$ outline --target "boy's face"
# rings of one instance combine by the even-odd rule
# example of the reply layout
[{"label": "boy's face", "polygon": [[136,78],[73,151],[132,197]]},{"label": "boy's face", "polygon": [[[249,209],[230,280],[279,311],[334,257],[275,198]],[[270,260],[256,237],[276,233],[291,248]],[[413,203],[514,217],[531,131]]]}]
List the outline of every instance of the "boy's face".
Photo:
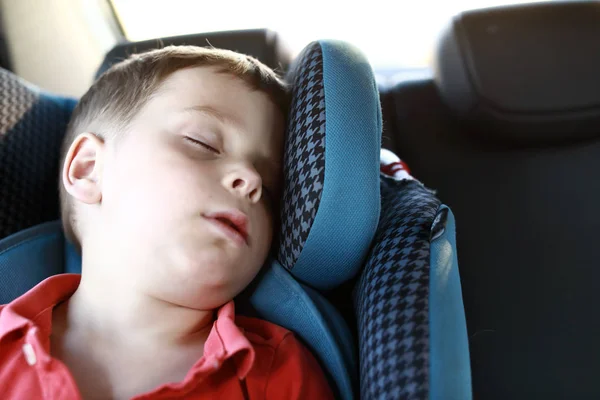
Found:
[{"label": "boy's face", "polygon": [[168,77],[157,92],[138,113],[127,132],[119,138],[105,144],[101,182],[102,193],[100,223],[106,257],[123,264],[123,279],[132,279],[136,286],[151,295],[182,306],[203,309],[215,308],[229,301],[247,286],[256,275],[265,261],[272,242],[274,209],[281,183],[281,162],[283,142],[283,117],[265,93],[250,90],[240,79],[207,67],[180,70]]}]

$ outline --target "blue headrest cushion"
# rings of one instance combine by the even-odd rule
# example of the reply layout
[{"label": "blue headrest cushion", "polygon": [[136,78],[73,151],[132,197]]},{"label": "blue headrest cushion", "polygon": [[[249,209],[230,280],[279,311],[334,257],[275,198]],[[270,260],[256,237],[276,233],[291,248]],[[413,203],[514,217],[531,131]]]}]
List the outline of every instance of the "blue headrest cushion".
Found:
[{"label": "blue headrest cushion", "polygon": [[382,119],[378,93],[372,70],[365,57],[348,43],[334,41],[317,41],[308,45],[295,61],[287,77],[293,92],[285,150],[284,169],[285,181],[278,256],[279,262],[299,280],[319,289],[330,289],[355,276],[364,262],[379,221],[380,207],[379,171]]}]

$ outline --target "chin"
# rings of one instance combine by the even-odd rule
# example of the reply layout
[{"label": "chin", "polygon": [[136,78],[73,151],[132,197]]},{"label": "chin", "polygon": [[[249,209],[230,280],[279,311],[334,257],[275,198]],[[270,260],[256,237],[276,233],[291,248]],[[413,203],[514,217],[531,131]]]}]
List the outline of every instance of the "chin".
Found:
[{"label": "chin", "polygon": [[200,284],[201,285],[185,285],[185,287],[179,285],[176,290],[172,290],[173,285],[169,291],[164,291],[160,297],[164,301],[183,307],[198,310],[212,310],[220,307],[234,298],[230,293],[231,289],[227,287],[216,288]]},{"label": "chin", "polygon": [[214,268],[219,270],[226,269],[231,269],[231,266],[235,264],[235,258],[228,249],[222,249],[217,247],[209,248],[196,244],[195,246],[189,245],[176,251],[170,259],[172,266],[183,273],[188,274],[192,277],[202,271],[208,271]]},{"label": "chin", "polygon": [[179,258],[169,266],[169,275],[175,276],[181,285],[203,285],[207,288],[222,289],[231,285],[231,279],[236,273],[239,263],[236,263],[229,257],[218,255],[212,255],[208,256],[204,254],[188,255]]}]

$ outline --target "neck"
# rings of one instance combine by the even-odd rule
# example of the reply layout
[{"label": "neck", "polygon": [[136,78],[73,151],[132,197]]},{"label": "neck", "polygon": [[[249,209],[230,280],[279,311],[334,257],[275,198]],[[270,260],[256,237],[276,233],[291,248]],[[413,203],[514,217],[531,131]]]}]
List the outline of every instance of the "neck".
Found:
[{"label": "neck", "polygon": [[91,273],[102,269],[95,268],[82,274],[81,283],[76,291],[65,305],[65,323],[69,329],[86,334],[99,340],[108,339],[115,345],[142,347],[149,345],[161,347],[183,346],[205,341],[212,327],[214,319],[214,310],[199,310],[180,306],[140,292],[136,287],[125,279],[116,279],[104,274]]}]

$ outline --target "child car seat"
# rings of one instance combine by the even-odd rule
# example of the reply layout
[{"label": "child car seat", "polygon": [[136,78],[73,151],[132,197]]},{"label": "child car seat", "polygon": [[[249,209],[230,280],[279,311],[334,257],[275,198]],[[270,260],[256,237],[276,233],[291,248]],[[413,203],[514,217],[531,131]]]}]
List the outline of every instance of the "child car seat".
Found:
[{"label": "child car seat", "polygon": [[[451,212],[416,180],[379,176],[381,116],[375,80],[366,59],[354,47],[335,41],[312,42],[296,59],[287,78],[291,83],[293,94],[285,152],[285,187],[277,259],[269,261],[253,284],[242,294],[252,313],[293,330],[307,344],[321,362],[339,398],[418,398],[470,399],[470,375],[465,323],[454,246],[454,223]],[[3,87],[17,88],[4,92],[0,112],[12,116],[1,121],[0,162],[1,214],[0,229],[7,237],[0,241],[0,303],[11,301],[51,274],[79,271],[81,259],[62,234],[57,203],[58,156],[61,136],[75,101],[58,98],[37,91],[4,70],[0,75]],[[329,293],[346,281],[354,287],[358,341],[330,300],[340,302]],[[23,207],[26,201],[37,203],[33,208]]]}]

